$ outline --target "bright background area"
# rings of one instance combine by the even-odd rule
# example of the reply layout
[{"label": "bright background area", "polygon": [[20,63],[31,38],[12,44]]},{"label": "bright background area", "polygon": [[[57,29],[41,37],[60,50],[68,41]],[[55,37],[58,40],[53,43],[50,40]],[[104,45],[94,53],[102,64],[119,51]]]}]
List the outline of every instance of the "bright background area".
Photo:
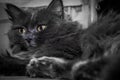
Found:
[{"label": "bright background area", "polygon": [[[30,7],[42,6],[47,5],[52,1],[50,0],[0,0],[0,3],[6,3],[7,2],[15,4],[19,6]],[[80,0],[62,0],[64,1],[64,5],[76,5],[80,3]]]}]

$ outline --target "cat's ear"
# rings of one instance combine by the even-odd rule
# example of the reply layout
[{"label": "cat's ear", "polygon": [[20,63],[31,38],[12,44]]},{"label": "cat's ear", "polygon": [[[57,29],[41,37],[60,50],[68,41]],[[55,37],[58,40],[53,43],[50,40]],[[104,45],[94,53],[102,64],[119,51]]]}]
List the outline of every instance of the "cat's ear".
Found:
[{"label": "cat's ear", "polygon": [[13,21],[14,20],[22,17],[26,15],[25,14],[21,9],[14,5],[9,3],[7,3],[6,6],[6,11],[11,18],[9,19]]},{"label": "cat's ear", "polygon": [[61,0],[52,0],[52,1],[49,5],[47,9],[53,12],[62,18],[64,18],[64,10],[63,1]]}]

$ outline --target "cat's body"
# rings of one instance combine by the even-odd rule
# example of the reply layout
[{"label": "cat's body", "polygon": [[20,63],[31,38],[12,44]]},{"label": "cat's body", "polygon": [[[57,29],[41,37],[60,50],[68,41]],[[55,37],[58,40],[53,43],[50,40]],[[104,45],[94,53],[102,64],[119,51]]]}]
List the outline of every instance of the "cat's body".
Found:
[{"label": "cat's body", "polygon": [[[84,30],[80,30],[77,24],[73,22],[66,22],[63,18],[63,5],[60,0],[53,0],[49,6],[45,9],[38,11],[33,14],[30,13],[22,10],[15,6],[10,4],[7,4],[7,11],[10,16],[13,23],[11,29],[8,33],[9,39],[10,39],[11,49],[13,50],[12,57],[13,61],[10,62],[14,65],[13,63],[17,63],[16,65],[27,65],[27,73],[32,77],[43,77],[50,77],[52,78],[57,77],[61,77],[61,75],[64,77],[71,76],[73,80],[74,76],[80,75],[82,74],[72,74],[67,75],[66,71],[70,73],[72,68],[76,63],[82,61],[80,60],[85,61],[83,64],[92,63],[89,61],[85,62],[87,61],[85,60],[90,60],[100,58],[104,56],[114,54],[118,54],[119,40],[119,36],[120,26],[119,28],[120,22],[120,15],[113,15],[115,14],[108,15],[99,19],[96,23],[92,24],[89,28]],[[41,62],[42,59],[46,63],[49,63],[49,59],[50,57],[50,64],[55,64],[55,68],[52,66],[44,64],[44,62],[42,65]],[[36,62],[34,66],[33,64],[35,59],[37,58],[41,60],[37,60],[37,63]],[[30,63],[28,65],[28,62],[24,63],[25,61],[29,61],[30,59]],[[79,71],[80,66],[78,65],[77,71]],[[61,73],[61,66],[64,71]],[[39,64],[37,68],[36,67],[36,66],[38,62]],[[64,76],[62,73],[65,71]],[[72,69],[72,73],[75,71],[73,70]],[[78,79],[77,79],[75,78],[75,80],[80,80]],[[90,79],[86,79],[84,80],[88,80]],[[66,67],[67,65],[67,68],[63,68]],[[94,61],[93,64],[94,66]]]},{"label": "cat's body", "polygon": [[[33,58],[27,66],[27,73],[28,73],[30,77],[44,77],[42,76],[53,78],[57,78],[61,80],[119,80],[120,68],[119,70],[120,64],[119,65],[120,61],[120,54],[116,54],[118,55],[113,55],[103,56],[98,58],[83,60],[78,59],[74,60],[70,61],[72,60],[66,60],[61,58],[55,57],[48,57],[44,56],[39,58]],[[44,73],[41,73],[42,72]]]},{"label": "cat's body", "polygon": [[[31,59],[31,60],[27,67],[28,74],[32,77],[37,77],[41,76],[39,74],[48,76],[52,78],[56,77],[59,78],[71,80],[107,80],[111,79],[112,80],[114,76],[116,76],[118,80],[119,80],[119,76],[118,76],[120,71],[119,66],[119,61],[120,57],[119,52],[120,40],[119,42],[120,37],[119,32],[120,29],[119,24],[120,19],[119,15],[113,15],[110,14],[98,20],[98,22],[97,22],[87,29],[83,33],[75,32],[78,33],[79,37],[77,36],[77,40],[79,41],[79,44],[74,44],[76,45],[80,45],[76,47],[74,46],[74,47],[79,49],[80,51],[81,49],[81,55],[79,54],[73,59],[68,59],[64,57],[57,56],[51,56],[45,55],[42,57],[38,57]],[[42,74],[38,72],[42,71],[41,69],[38,69],[42,67],[42,69],[45,69],[45,73],[48,73],[46,74],[45,75],[43,70],[43,72],[43,74]],[[72,46],[74,45],[72,45],[67,48],[73,47]],[[77,35],[77,34],[75,34],[73,38]],[[73,48],[74,50],[79,51],[77,50]],[[72,55],[74,55],[73,52]],[[114,65],[116,66],[111,66]],[[70,52],[72,52],[71,50]],[[65,54],[64,56],[66,56]],[[118,73],[117,71],[118,69]],[[37,65],[39,66],[36,66]],[[53,67],[50,67],[51,66]]]}]

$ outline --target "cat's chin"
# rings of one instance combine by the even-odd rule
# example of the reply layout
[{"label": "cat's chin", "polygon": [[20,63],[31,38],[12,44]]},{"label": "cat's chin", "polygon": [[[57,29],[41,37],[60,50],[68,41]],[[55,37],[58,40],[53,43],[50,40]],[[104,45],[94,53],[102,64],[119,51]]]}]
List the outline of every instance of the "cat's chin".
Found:
[{"label": "cat's chin", "polygon": [[37,45],[35,44],[31,44],[28,46],[33,47],[37,47]]},{"label": "cat's chin", "polygon": [[29,49],[34,49],[38,47],[37,45],[29,45]]},{"label": "cat's chin", "polygon": [[36,48],[38,45],[33,41],[29,42],[31,43],[26,42],[27,46],[30,48]]}]

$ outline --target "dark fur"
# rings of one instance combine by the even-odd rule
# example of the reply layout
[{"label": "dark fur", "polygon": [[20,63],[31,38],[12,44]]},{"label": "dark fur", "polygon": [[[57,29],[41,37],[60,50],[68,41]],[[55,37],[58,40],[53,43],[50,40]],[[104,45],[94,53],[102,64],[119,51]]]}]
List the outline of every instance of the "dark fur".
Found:
[{"label": "dark fur", "polygon": [[[13,50],[13,53],[17,53],[21,51],[27,51],[32,46],[29,42],[29,40],[34,41],[36,43],[36,47],[40,46],[45,43],[46,40],[51,38],[52,37],[58,36],[53,34],[55,34],[57,29],[54,29],[54,27],[57,28],[61,26],[58,26],[61,22],[64,16],[62,11],[63,11],[62,3],[61,0],[55,0],[51,2],[49,6],[45,9],[39,10],[34,12],[33,10],[33,12],[25,11],[11,4],[7,4],[7,8],[6,10],[8,14],[9,14],[11,18],[9,19],[11,20],[13,25],[12,26],[10,31],[9,29],[8,36],[10,40],[10,47],[13,48],[17,49],[18,50]],[[44,25],[42,24],[47,25],[47,29],[45,31],[39,32],[32,32],[33,29],[34,31],[36,27],[40,25]],[[19,28],[20,27],[24,27],[28,29],[30,31],[23,35],[22,36],[19,32],[18,34],[17,28]],[[28,41],[28,46],[27,44]],[[52,32],[53,31],[55,32]]]},{"label": "dark fur", "polygon": [[[62,44],[63,48],[60,47],[61,43],[57,42],[55,45],[55,48],[53,45],[55,51],[59,51],[59,52],[63,51],[62,49],[68,50],[70,48],[72,55],[73,58],[70,59],[70,55],[69,58],[67,56],[71,54],[68,51],[67,53],[65,51],[60,54],[56,52],[55,53],[52,57],[53,57],[65,59],[65,62],[68,62],[62,64],[58,62],[57,63],[53,62],[56,61],[56,60],[48,58],[48,60],[46,59],[42,59],[45,60],[48,64],[50,60],[51,62],[50,64],[54,65],[52,69],[48,69],[48,71],[49,77],[54,76],[59,77],[66,80],[66,79],[75,80],[107,80],[111,79],[112,80],[114,76],[116,76],[119,79],[117,75],[118,75],[119,71],[119,40],[120,36],[119,34],[120,26],[119,28],[120,22],[119,24],[120,19],[120,15],[116,15],[111,13],[101,18],[95,23],[91,25],[88,29],[84,30],[81,32],[76,32],[75,34],[68,37],[63,38],[60,38],[60,42],[64,42],[65,45],[63,47],[63,43]],[[73,67],[75,63],[85,61],[86,61],[88,60],[87,64],[80,65],[76,71],[73,71],[72,68]],[[50,53],[52,49],[53,52],[53,48],[51,48],[54,43],[49,42],[49,44],[46,44],[51,46],[50,49],[46,47],[43,48],[45,49],[49,49],[45,51],[50,51],[47,53]],[[43,58],[37,54],[42,52],[38,51],[40,52],[36,53],[37,56],[35,57],[39,58]],[[73,45],[71,45],[68,44],[71,44],[71,39],[68,38],[72,37],[72,42],[74,39]],[[34,70],[36,68],[32,68],[35,66],[30,66],[33,67],[29,70],[27,67],[28,71]],[[49,71],[52,70],[55,75],[53,74],[49,74],[50,73]],[[51,57],[51,56],[52,53],[44,56],[48,56]],[[38,69],[34,72],[36,73],[40,70]],[[62,70],[62,72],[59,72],[58,68]],[[59,43],[59,47],[60,48],[56,47],[57,43],[58,45]],[[29,72],[29,75],[32,76],[33,74]],[[75,55],[75,58],[74,55],[75,53],[79,55]],[[111,65],[115,64],[114,65],[116,66],[109,66]],[[76,44],[74,46],[74,42],[78,44]],[[65,44],[66,40],[68,42]],[[73,51],[78,51],[78,53]],[[42,64],[34,63],[40,65]],[[113,72],[115,71],[115,75]],[[108,75],[112,75],[111,77]],[[60,56],[63,55],[65,56],[61,56],[63,57]],[[116,72],[117,71],[118,69],[118,72]],[[67,54],[66,56],[65,54]],[[39,66],[38,68],[40,68]],[[37,77],[39,77],[38,75]],[[70,39],[70,42],[69,41]],[[113,60],[114,59],[116,60]],[[39,63],[39,60],[38,61]],[[44,74],[44,71],[43,72]],[[71,76],[73,77],[70,77]]]},{"label": "dark fur", "polygon": [[[101,18],[96,22],[91,25],[88,29],[84,30],[80,30],[76,24],[77,23],[71,22],[66,22],[60,17],[64,14],[62,12],[60,16],[60,14],[56,13],[56,8],[50,4],[48,8],[46,9],[41,10],[35,13],[35,16],[34,16],[31,21],[31,13],[22,11],[18,8],[10,4],[7,4],[7,11],[10,16],[11,16],[13,24],[12,28],[9,32],[10,34],[8,35],[11,43],[11,47],[15,53],[16,54],[12,55],[14,57],[20,59],[22,58],[25,61],[34,57],[39,58],[44,56],[61,58],[66,60],[67,62],[68,60],[68,64],[62,65],[61,63],[60,67],[58,64],[54,63],[55,64],[55,68],[51,68],[54,70],[51,70],[57,74],[49,74],[50,71],[49,71],[48,67],[50,67],[45,65],[45,66],[40,64],[37,68],[33,65],[27,67],[28,75],[32,76],[33,75],[32,71],[34,71],[34,74],[38,75],[38,77],[41,77],[41,75],[51,77],[61,77],[61,75],[66,78],[69,78],[66,76],[72,76],[71,80],[72,79],[79,80],[79,79],[82,74],[81,75],[81,70],[86,72],[86,70],[92,70],[96,69],[96,65],[101,65],[99,66],[101,71],[101,66],[105,65],[103,64],[102,65],[97,62],[91,62],[90,60],[90,66],[89,63],[85,65],[84,69],[78,68],[77,72],[75,72],[79,74],[75,74],[71,75],[66,73],[67,71],[68,73],[72,71],[71,70],[72,64],[77,63],[73,61],[75,60],[76,62],[76,59],[81,61],[82,60],[83,61],[87,59],[91,60],[92,59],[96,59],[100,57],[100,58],[104,56],[114,54],[118,54],[119,41],[120,21],[120,15],[112,14],[112,13],[105,16]],[[24,26],[32,28],[38,24],[47,24],[48,28],[40,33],[36,33],[35,43],[36,42],[37,43],[36,47],[31,47],[27,45],[26,44],[24,40],[16,31],[14,32],[15,27]],[[61,72],[61,69],[65,71],[66,75],[63,75],[63,72]],[[42,74],[46,71],[48,71],[48,74]],[[64,67],[70,67],[66,72],[66,68]],[[42,67],[44,70],[38,69]],[[53,1],[58,1],[59,3],[59,0],[55,0]],[[90,79],[86,79],[87,77],[85,79],[85,80],[89,80]],[[16,14],[20,16],[15,16]],[[94,74],[92,75],[91,73],[89,74],[93,76]],[[101,58],[100,60],[102,63]],[[22,59],[21,62],[19,63],[22,63]],[[26,65],[26,64],[27,63],[23,64]],[[51,9],[53,8],[54,10]],[[62,7],[61,10],[63,9]],[[18,49],[17,51],[15,50]],[[18,53],[21,52],[23,53]],[[109,75],[108,73],[107,76]],[[103,62],[104,63],[104,59]]]},{"label": "dark fur", "polygon": [[[119,65],[120,61],[120,55],[119,53],[117,54],[109,55],[100,57],[98,58],[83,60],[78,59],[74,60],[65,60],[65,63],[62,63],[53,58],[48,57],[41,60],[37,60],[37,63],[36,61],[32,63],[31,62],[31,66],[27,66],[27,69],[30,77],[43,77],[58,78],[61,80],[114,80],[112,79],[117,80],[119,80],[120,68],[119,70],[120,64]],[[83,63],[84,64],[81,64],[75,68],[73,70],[73,67],[77,64],[79,63]],[[87,63],[84,63],[85,61]],[[58,59],[60,59],[59,57]]]},{"label": "dark fur", "polygon": [[[53,0],[46,9],[39,10],[34,12],[35,11],[31,12],[28,10],[26,11],[17,7],[17,6],[7,3],[6,6],[7,7],[6,11],[10,17],[10,19],[13,25],[12,24],[11,28],[8,33],[8,37],[10,42],[10,48],[12,51],[11,55],[6,57],[5,62],[11,62],[11,64],[16,65],[13,63],[21,64],[25,65],[27,64],[26,62],[28,59],[26,61],[26,58],[29,58],[36,52],[36,47],[39,47],[38,48],[40,47],[45,44],[49,40],[58,36],[62,36],[66,34],[68,34],[77,30],[71,27],[75,25],[76,24],[72,24],[70,28],[69,27],[65,26],[67,27],[65,31],[61,31],[60,33],[59,29],[62,30],[64,30],[60,27],[63,25],[60,25],[63,20],[64,16],[63,11],[63,4],[61,0]],[[31,41],[35,41],[36,45],[35,47],[32,47],[26,44],[27,40],[31,39],[31,38],[31,36],[27,36],[27,34],[24,36],[27,38],[25,38],[20,34],[18,32],[17,28],[25,26],[24,27],[31,29],[34,29],[37,25],[41,25],[43,24],[47,25],[47,29],[41,32],[37,33],[28,33],[28,35],[32,35],[31,34],[35,36],[35,37],[34,39],[33,37]],[[70,29],[70,31],[66,31],[67,29],[68,28]],[[23,59],[25,58],[25,63],[24,63]],[[7,65],[3,65],[3,67],[5,66],[9,66]],[[34,15],[31,14],[34,13]],[[3,58],[2,56],[1,59]],[[22,60],[20,59],[23,58]],[[24,55],[25,53],[25,57]],[[4,64],[4,61],[3,62]]]},{"label": "dark fur", "polygon": [[[70,79],[74,80],[119,80],[120,78],[119,79],[120,69],[119,70],[120,65],[119,63],[120,63],[119,59],[120,61],[120,55],[118,54],[116,55],[111,55],[99,58],[100,59],[96,59],[90,60],[87,64],[81,65],[79,66],[77,70],[73,72],[71,76],[73,77],[71,78],[69,79],[72,80]],[[82,62],[81,60],[80,62]]]},{"label": "dark fur", "polygon": [[[92,45],[91,46],[91,48],[87,48],[89,49],[85,51],[93,50],[91,49],[95,50],[99,49],[103,52],[98,53],[100,52],[95,53],[95,55],[99,55],[99,54],[103,56],[98,56],[98,58],[102,58],[97,60],[96,56],[92,59],[96,59],[96,60],[91,63],[91,62],[84,66],[83,65],[83,69],[81,66],[76,70],[75,74],[72,75],[74,75],[74,79],[72,80],[118,80],[120,79],[119,76],[120,71],[119,66],[120,61],[119,63],[120,56],[119,53],[119,45],[120,47],[119,41],[120,37],[119,33],[120,27],[119,28],[120,22],[120,15],[114,14],[115,13],[111,13],[107,15],[106,16],[101,18],[102,19],[98,19],[98,21],[92,25],[87,29],[85,34],[87,38],[88,37],[91,37],[87,39],[90,41],[88,46]],[[94,41],[94,43],[97,43],[96,47],[93,43],[91,44],[90,39],[92,41]],[[98,48],[97,46],[98,45]],[[95,48],[97,49],[94,49]]]}]

